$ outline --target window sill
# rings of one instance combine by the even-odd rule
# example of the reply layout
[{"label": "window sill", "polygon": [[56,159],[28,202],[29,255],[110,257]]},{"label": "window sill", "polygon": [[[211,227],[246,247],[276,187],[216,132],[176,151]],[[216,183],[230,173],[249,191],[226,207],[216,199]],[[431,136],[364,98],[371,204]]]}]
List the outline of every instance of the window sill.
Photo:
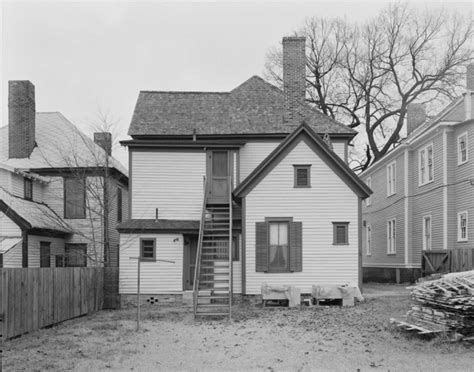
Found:
[{"label": "window sill", "polygon": [[311,186],[310,185],[306,186],[302,186],[294,185],[294,188],[311,188]]},{"label": "window sill", "polygon": [[396,252],[394,253],[387,253],[387,256],[396,256]]},{"label": "window sill", "polygon": [[464,239],[466,240],[457,240],[457,243],[467,243],[468,241],[468,239]]},{"label": "window sill", "polygon": [[334,243],[331,245],[336,246],[347,246],[351,244],[347,243]]},{"label": "window sill", "polygon": [[397,194],[395,193],[397,192],[393,193],[389,195],[387,195],[387,198],[391,197]]},{"label": "window sill", "polygon": [[456,165],[461,166],[468,163],[468,160],[467,160],[463,162],[458,162],[458,164]]},{"label": "window sill", "polygon": [[140,258],[140,261],[143,262],[154,262],[158,261],[156,259],[148,258]]},{"label": "window sill", "polygon": [[69,220],[83,220],[87,218],[85,217],[64,217],[64,219]]},{"label": "window sill", "polygon": [[419,183],[418,186],[420,187],[434,183],[434,179],[431,180],[424,183]]}]

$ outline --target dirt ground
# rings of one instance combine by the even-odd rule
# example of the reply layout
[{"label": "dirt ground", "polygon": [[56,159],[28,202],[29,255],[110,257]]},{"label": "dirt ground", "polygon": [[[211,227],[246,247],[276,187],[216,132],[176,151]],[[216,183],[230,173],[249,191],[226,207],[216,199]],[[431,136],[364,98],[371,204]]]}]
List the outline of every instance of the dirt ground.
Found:
[{"label": "dirt ground", "polygon": [[261,304],[247,301],[234,306],[233,320],[206,320],[194,321],[190,308],[172,305],[157,304],[143,310],[141,330],[136,333],[135,310],[103,311],[91,316],[71,320],[49,329],[44,329],[4,343],[4,370],[155,370],[267,370],[290,371],[323,370],[366,371],[370,370],[393,371],[463,371],[474,370],[474,346],[463,343],[447,343],[441,339],[425,340],[396,331],[389,323],[389,317],[401,317],[409,308],[409,293],[403,286],[389,285],[368,285],[363,288],[366,301],[350,309],[335,306],[294,309],[275,307],[262,308]]}]

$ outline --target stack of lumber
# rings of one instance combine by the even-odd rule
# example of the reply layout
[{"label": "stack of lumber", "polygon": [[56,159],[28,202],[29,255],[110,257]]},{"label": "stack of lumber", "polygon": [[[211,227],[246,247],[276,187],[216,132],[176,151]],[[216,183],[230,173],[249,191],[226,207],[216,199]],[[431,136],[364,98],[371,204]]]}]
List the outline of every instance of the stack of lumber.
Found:
[{"label": "stack of lumber", "polygon": [[460,336],[469,338],[474,335],[474,271],[467,271],[467,272],[447,274],[438,279],[429,281],[424,281],[411,288],[412,290],[411,294],[414,304],[411,309],[406,315],[406,321],[398,321],[391,318],[391,323],[396,323],[398,327],[408,330],[414,330],[423,334],[444,332]]}]

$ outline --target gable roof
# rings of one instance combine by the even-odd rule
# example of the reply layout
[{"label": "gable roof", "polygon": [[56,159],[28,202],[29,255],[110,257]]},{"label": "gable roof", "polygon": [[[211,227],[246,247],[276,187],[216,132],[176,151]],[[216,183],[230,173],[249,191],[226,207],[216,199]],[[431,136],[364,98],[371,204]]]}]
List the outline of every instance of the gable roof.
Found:
[{"label": "gable roof", "polygon": [[136,104],[128,134],[133,137],[138,136],[153,136],[198,135],[266,134],[289,134],[298,127],[302,120],[306,121],[311,128],[317,132],[344,135],[351,138],[356,134],[354,130],[332,119],[306,104],[302,105],[298,111],[300,119],[295,122],[289,122],[285,120],[284,92],[257,76],[253,76],[242,84],[229,92],[175,92],[141,91]]},{"label": "gable roof", "polygon": [[45,204],[27,200],[14,196],[2,188],[0,186],[0,210],[23,229],[38,229],[58,232],[64,234],[72,233],[71,227],[49,207]]},{"label": "gable roof", "polygon": [[[36,145],[29,158],[8,159],[8,126],[0,128],[0,163],[11,168],[21,169],[59,168],[82,167],[96,167],[100,164],[105,164],[105,151],[90,138],[83,133],[59,112],[49,112],[45,113],[36,113],[35,136]],[[124,175],[128,177],[128,172],[120,162],[113,157],[109,157],[109,161],[110,167],[115,169]]]},{"label": "gable roof", "polygon": [[234,195],[238,197],[246,196],[290,151],[301,141],[305,141],[313,150],[359,197],[365,198],[372,194],[372,190],[353,172],[343,160],[330,149],[320,137],[307,123],[304,122],[292,133],[250,173],[239,185],[234,191]]}]

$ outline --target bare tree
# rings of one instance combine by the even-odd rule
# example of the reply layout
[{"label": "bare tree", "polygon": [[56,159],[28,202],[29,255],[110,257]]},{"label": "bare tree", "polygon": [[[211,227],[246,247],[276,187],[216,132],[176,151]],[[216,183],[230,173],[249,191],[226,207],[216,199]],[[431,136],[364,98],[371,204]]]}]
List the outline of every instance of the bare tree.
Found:
[{"label": "bare tree", "polygon": [[[469,15],[463,15],[440,8],[419,11],[407,4],[389,4],[378,16],[362,24],[351,23],[346,20],[314,17],[308,20],[296,34],[307,37],[307,101],[319,109],[322,113],[338,120],[359,131],[366,138],[365,149],[356,149],[354,170],[363,170],[383,157],[400,139],[408,105],[414,101],[434,107],[459,94],[459,84],[464,75],[464,66],[472,59],[472,26]],[[266,77],[281,85],[281,48],[275,48],[267,55]]]}]

